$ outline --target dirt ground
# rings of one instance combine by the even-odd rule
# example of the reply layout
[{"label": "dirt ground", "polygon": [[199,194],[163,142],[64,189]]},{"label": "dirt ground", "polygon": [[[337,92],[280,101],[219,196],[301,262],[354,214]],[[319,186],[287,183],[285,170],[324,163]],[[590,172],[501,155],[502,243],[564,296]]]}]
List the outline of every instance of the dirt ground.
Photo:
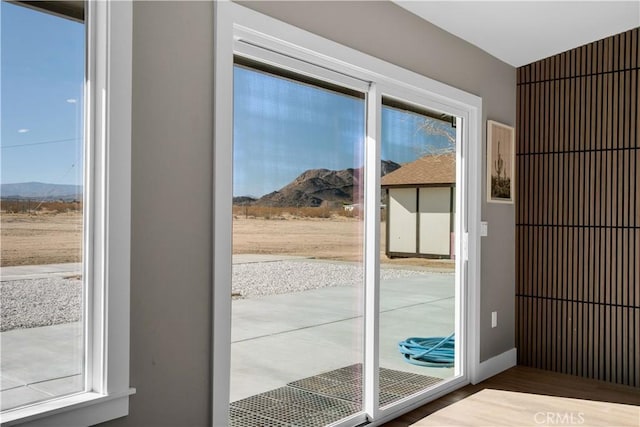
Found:
[{"label": "dirt ground", "polygon": [[75,262],[81,262],[82,228],[82,215],[78,213],[39,213],[35,214],[19,213],[4,213],[0,214],[0,266],[30,265],[60,263]]},{"label": "dirt ground", "polygon": [[[362,260],[362,222],[354,218],[334,217],[330,219],[312,218],[267,219],[235,217],[233,223],[233,252],[239,254],[256,253],[306,256],[322,259],[350,261],[357,261]],[[453,270],[455,263],[451,260],[444,260],[417,258],[399,258],[391,259],[387,258],[384,251],[385,245],[385,227],[383,222],[381,226],[381,262],[387,264],[418,266],[429,267],[440,270]]]},{"label": "dirt ground", "polygon": [[[322,218],[301,218],[269,219],[236,217],[233,222],[234,232],[233,253],[253,253],[307,256],[322,259],[350,261],[362,260],[362,222],[354,218],[336,217],[328,219]],[[0,266],[29,265],[74,262],[81,261],[82,217],[80,213],[49,213],[25,214],[1,213],[0,218],[1,253]],[[384,254],[384,226],[381,226],[381,262],[388,264],[423,266],[446,270],[454,269],[453,262],[449,260],[431,260],[418,258],[388,259]]]}]

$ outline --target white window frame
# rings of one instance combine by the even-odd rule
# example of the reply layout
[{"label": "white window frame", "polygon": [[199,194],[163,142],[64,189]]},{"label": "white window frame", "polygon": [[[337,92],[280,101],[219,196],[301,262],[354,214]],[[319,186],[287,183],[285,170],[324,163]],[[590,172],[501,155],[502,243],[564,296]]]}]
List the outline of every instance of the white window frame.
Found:
[{"label": "white window frame", "polygon": [[85,258],[83,275],[87,281],[85,301],[85,391],[4,411],[0,415],[2,425],[46,426],[59,425],[88,426],[128,415],[129,396],[136,391],[129,387],[130,258],[131,191],[131,127],[132,1],[109,1],[87,1],[85,10],[87,66],[87,82],[85,86],[85,168],[84,238]]},{"label": "white window frame", "polygon": [[[476,96],[323,38],[231,2],[217,2],[215,11],[214,144],[214,224],[213,291],[212,422],[214,426],[227,424],[230,386],[232,225],[233,103],[233,54],[249,55],[259,60],[358,90],[366,83],[368,117],[375,119],[367,122],[366,165],[365,194],[379,195],[380,133],[381,96],[388,96],[459,117],[458,126],[463,125],[463,149],[457,152],[457,181],[466,184],[466,195],[456,191],[458,209],[456,219],[462,245],[456,245],[457,268],[460,272],[456,285],[456,320],[464,316],[464,327],[457,326],[456,341],[461,349],[456,355],[464,354],[465,366],[456,359],[456,377],[448,381],[435,393],[428,391],[383,409],[379,409],[376,390],[378,381],[378,328],[374,313],[378,313],[379,275],[379,197],[368,197],[365,201],[365,236],[376,236],[365,242],[365,390],[364,412],[335,425],[354,424],[368,420],[380,424],[477,379],[479,374],[480,252],[479,228],[481,207],[482,99]],[[291,59],[297,63],[293,69],[286,63]],[[285,61],[277,61],[277,57],[289,58]]]}]

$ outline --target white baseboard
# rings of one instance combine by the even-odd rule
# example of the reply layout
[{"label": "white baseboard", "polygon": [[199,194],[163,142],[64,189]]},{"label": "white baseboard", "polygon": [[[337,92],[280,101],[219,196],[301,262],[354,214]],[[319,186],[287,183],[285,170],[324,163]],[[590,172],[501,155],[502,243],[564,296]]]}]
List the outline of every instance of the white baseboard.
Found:
[{"label": "white baseboard", "polygon": [[491,377],[516,365],[517,363],[517,348],[513,348],[505,352],[480,363],[471,381],[474,385]]}]

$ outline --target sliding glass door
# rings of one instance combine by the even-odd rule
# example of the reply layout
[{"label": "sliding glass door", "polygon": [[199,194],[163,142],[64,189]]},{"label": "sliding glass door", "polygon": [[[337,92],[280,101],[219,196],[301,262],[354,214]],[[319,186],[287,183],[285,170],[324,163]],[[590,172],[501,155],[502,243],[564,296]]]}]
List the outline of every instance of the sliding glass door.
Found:
[{"label": "sliding glass door", "polygon": [[356,425],[368,419],[379,419],[425,398],[462,372],[456,333],[461,328],[458,289],[457,233],[459,225],[457,205],[458,163],[461,119],[389,91],[372,90],[370,85],[302,63],[299,70],[237,55],[234,63],[231,339],[229,421],[230,425]]},{"label": "sliding glass door", "polygon": [[363,242],[362,211],[365,126],[365,94],[295,73],[238,58],[234,67],[233,238],[230,425],[325,425],[362,412],[363,312]]},{"label": "sliding glass door", "polygon": [[435,112],[418,105],[387,97],[382,97],[381,156],[383,163],[381,174],[382,204],[380,227],[379,342],[379,406],[386,407],[405,400],[410,396],[438,386],[456,375],[456,329],[459,325],[456,313],[456,192],[457,119],[449,115]]},{"label": "sliding glass door", "polygon": [[481,99],[230,3],[217,4],[214,197],[213,424],[240,426],[284,425],[325,426],[355,426],[370,422],[381,424],[440,395],[468,383],[478,347],[468,329],[474,316],[476,287],[467,285],[479,271],[473,258],[479,247],[469,228],[479,211],[479,183],[469,177],[478,175]]}]

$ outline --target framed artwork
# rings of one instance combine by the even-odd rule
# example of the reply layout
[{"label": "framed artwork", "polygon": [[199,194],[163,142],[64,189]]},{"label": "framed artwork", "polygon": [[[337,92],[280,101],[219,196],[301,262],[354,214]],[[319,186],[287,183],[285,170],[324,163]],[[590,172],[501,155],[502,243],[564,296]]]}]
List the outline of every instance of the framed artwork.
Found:
[{"label": "framed artwork", "polygon": [[515,132],[514,128],[488,119],[487,124],[487,201],[494,203],[502,203],[513,204],[515,199]]}]

